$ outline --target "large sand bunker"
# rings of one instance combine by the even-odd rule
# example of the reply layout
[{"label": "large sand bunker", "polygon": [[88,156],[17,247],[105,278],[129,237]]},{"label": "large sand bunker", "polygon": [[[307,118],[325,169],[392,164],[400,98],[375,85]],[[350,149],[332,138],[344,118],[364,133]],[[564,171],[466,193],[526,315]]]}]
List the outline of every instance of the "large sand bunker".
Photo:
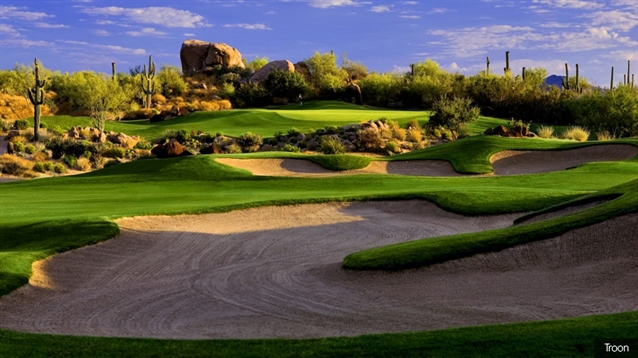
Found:
[{"label": "large sand bunker", "polygon": [[197,216],[163,216],[119,219],[123,235],[104,243],[64,253],[34,264],[34,276],[31,283],[0,299],[0,327],[22,331],[80,335],[197,338],[318,337],[434,329],[483,324],[537,320],[637,310],[638,244],[634,229],[638,226],[638,214],[630,215],[568,233],[558,238],[416,270],[396,273],[347,271],[341,268],[342,258],[357,250],[419,238],[509,226],[516,215],[471,218],[448,213],[427,202],[414,200],[394,202],[337,203],[263,208]]},{"label": "large sand bunker", "polygon": [[528,174],[540,173],[564,170],[568,168],[584,164],[589,162],[616,161],[628,159],[638,155],[638,147],[627,144],[606,144],[604,145],[594,145],[576,149],[552,151],[502,151],[492,156],[490,160],[494,169],[494,174],[499,175]]},{"label": "large sand bunker", "polygon": [[308,160],[300,159],[248,159],[216,158],[216,162],[251,171],[254,175],[265,176],[328,176],[362,174],[391,174],[425,176],[458,176],[463,174],[457,173],[449,162],[440,160],[423,160],[401,161],[387,162],[389,161],[373,161],[366,167],[361,169],[341,171],[335,171],[327,169],[318,164]]}]

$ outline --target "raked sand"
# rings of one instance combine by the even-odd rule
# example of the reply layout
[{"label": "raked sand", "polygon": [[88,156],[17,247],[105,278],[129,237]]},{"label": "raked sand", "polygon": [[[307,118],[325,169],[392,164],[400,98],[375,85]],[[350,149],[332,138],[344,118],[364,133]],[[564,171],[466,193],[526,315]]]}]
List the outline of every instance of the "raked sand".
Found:
[{"label": "raked sand", "polygon": [[0,328],[20,331],[78,335],[177,338],[246,338],[350,336],[373,333],[425,330],[496,323],[529,321],[638,310],[638,235],[638,214],[629,215],[570,232],[557,238],[405,272],[355,272],[340,268],[345,255],[362,249],[427,237],[477,231],[509,226],[517,215],[466,217],[449,213],[426,201],[400,201],[317,204],[261,208],[195,216],[161,216],[118,219],[123,234],[107,242],[57,255],[34,264],[34,274],[31,283],[0,299]]}]

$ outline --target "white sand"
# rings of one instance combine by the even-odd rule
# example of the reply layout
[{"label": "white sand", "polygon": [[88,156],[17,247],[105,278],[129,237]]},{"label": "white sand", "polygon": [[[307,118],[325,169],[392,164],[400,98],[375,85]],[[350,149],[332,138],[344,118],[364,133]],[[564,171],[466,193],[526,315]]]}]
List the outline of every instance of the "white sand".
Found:
[{"label": "white sand", "polygon": [[445,212],[427,201],[400,201],[320,204],[263,208],[196,216],[159,216],[121,219],[122,235],[107,242],[61,254],[35,264],[31,283],[0,299],[0,328],[23,331],[79,335],[178,338],[207,338],[320,337],[435,329],[484,324],[538,320],[638,310],[637,213],[568,233],[558,238],[406,272],[355,272],[341,269],[341,262],[347,254],[367,248],[421,238],[509,226],[516,215],[471,218]]}]

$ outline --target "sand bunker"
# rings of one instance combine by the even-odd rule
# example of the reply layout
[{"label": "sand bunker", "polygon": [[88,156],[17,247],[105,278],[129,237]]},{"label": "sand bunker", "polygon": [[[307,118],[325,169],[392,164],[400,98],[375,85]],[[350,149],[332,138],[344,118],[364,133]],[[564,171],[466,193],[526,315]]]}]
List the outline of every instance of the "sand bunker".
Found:
[{"label": "sand bunker", "polygon": [[562,209],[537,215],[524,220],[522,222],[518,222],[518,224],[526,224],[538,222],[546,220],[575,213],[591,208],[601,205],[609,201],[610,200],[600,200],[589,203],[569,206]]},{"label": "sand bunker", "polygon": [[220,163],[251,171],[254,175],[267,176],[328,176],[362,174],[392,174],[422,176],[458,176],[462,175],[455,171],[449,162],[440,160],[423,160],[401,161],[387,162],[389,161],[372,161],[367,167],[355,170],[339,171],[333,171],[325,168],[318,164],[308,160],[300,159],[246,159],[216,158],[215,160]]},{"label": "sand bunker", "polygon": [[357,250],[420,238],[509,226],[516,215],[470,218],[448,213],[427,202],[414,200],[394,202],[337,203],[263,208],[197,216],[163,216],[119,219],[123,235],[105,243],[68,252],[34,264],[34,276],[31,283],[0,299],[0,328],[23,331],[79,335],[196,338],[322,337],[432,329],[483,324],[537,320],[637,310],[638,244],[634,230],[638,225],[638,215],[630,215],[569,233],[559,238],[401,273],[345,271],[340,267],[343,257]]},{"label": "sand bunker", "polygon": [[638,155],[638,147],[627,144],[607,144],[603,145],[596,145],[575,149],[555,151],[502,151],[492,156],[490,160],[494,169],[494,175],[500,175],[529,174],[558,171],[590,162],[613,161],[625,160]]}]

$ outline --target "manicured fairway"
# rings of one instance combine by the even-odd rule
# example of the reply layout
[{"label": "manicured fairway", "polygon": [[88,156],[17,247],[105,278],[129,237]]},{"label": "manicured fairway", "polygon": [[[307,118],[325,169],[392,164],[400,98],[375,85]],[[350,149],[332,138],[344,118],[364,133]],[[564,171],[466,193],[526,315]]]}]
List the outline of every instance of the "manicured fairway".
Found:
[{"label": "manicured fairway", "polygon": [[[638,159],[610,162],[589,163],[566,171],[521,176],[421,177],[390,175],[365,175],[317,178],[257,177],[246,171],[217,163],[214,156],[205,155],[166,160],[152,159],[116,166],[80,176],[0,183],[0,295],[7,294],[28,281],[33,262],[59,252],[109,239],[118,234],[119,228],[109,220],[121,217],[143,215],[218,212],[257,206],[335,201],[420,198],[429,200],[448,210],[469,215],[540,211],[588,195],[584,200],[616,199],[568,217],[468,236],[447,237],[354,253],[345,261],[346,267],[361,269],[402,269],[502,249],[516,244],[553,236],[570,229],[584,226],[636,211],[638,207]],[[459,356],[475,355],[494,356],[551,356],[592,355],[595,348],[594,337],[605,336],[637,338],[638,318],[635,312],[556,321],[468,328],[440,331],[315,340],[191,341],[170,341],[49,336],[0,331],[0,355],[25,356],[65,355],[85,357],[96,350],[108,355],[163,356],[201,356],[211,354],[222,356]],[[250,130],[266,135],[295,126],[299,129],[326,126],[327,119],[313,117],[319,112],[339,125],[384,117],[405,121],[428,118],[408,111],[347,110],[325,108],[317,111],[291,109],[198,113],[182,119],[186,128],[237,134]],[[457,171],[465,173],[491,173],[490,156],[502,150],[530,150],[567,149],[588,145],[556,140],[492,138],[480,136],[394,157],[390,160],[436,159],[449,161]],[[170,126],[133,122],[129,123],[110,123],[112,130],[154,137]],[[305,157],[329,168],[346,169],[366,164],[350,157]],[[249,158],[275,157],[302,158],[303,154],[259,153],[230,156]],[[56,118],[63,127],[78,123],[76,118]],[[612,142],[638,145],[637,139]]]}]

